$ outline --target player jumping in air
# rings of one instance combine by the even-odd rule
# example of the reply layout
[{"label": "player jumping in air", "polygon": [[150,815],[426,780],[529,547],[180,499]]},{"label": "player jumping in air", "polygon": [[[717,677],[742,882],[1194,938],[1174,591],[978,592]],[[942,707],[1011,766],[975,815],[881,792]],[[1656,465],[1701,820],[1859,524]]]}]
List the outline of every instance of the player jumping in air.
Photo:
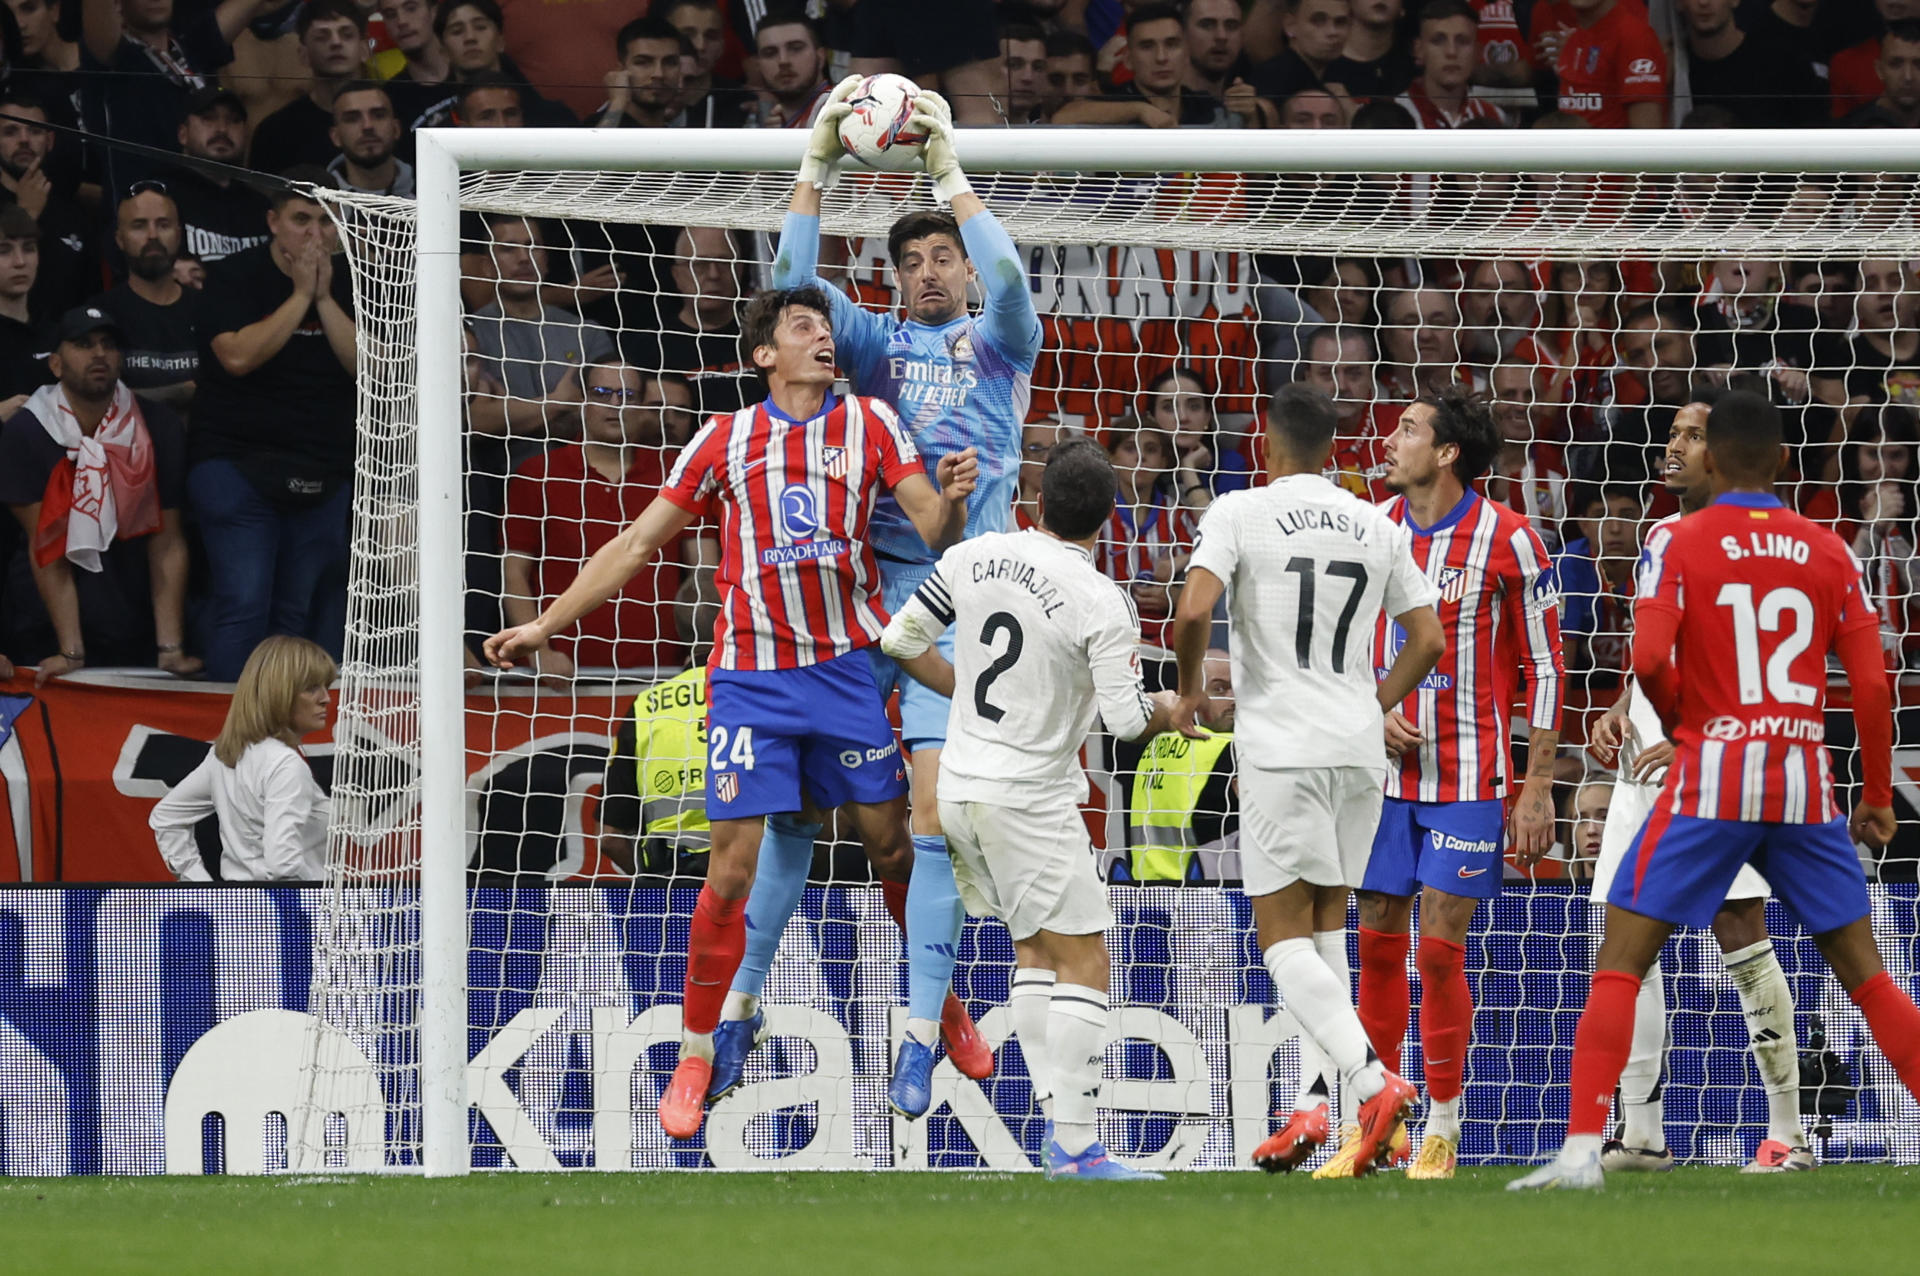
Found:
[{"label": "player jumping in air", "polygon": [[[1566,1142],[1555,1161],[1508,1185],[1512,1189],[1602,1187],[1601,1147],[1613,1090],[1630,1053],[1640,981],[1676,925],[1707,926],[1725,901],[1742,864],[1762,867],[1782,902],[1809,931],[1905,1087],[1920,1099],[1920,1008],[1886,973],[1873,939],[1865,875],[1851,840],[1881,848],[1895,832],[1891,782],[1892,713],[1877,616],[1857,561],[1838,536],[1789,510],[1771,492],[1784,457],[1779,413],[1762,397],[1735,391],[1713,405],[1705,431],[1712,504],[1649,537],[1636,584],[1632,672],[1675,743],[1675,755],[1653,815],[1635,840],[1611,887],[1605,933],[1574,1045]],[[1824,735],[1828,653],[1839,656],[1851,687],[1864,784],[1850,822],[1836,805]]]},{"label": "player jumping in air", "polygon": [[[964,449],[977,453],[979,494],[972,504],[966,536],[1007,528],[1020,462],[1020,440],[1042,334],[1025,273],[1012,240],[972,190],[955,156],[949,111],[937,94],[921,93],[909,124],[925,136],[925,165],[938,197],[953,210],[909,212],[889,232],[889,250],[906,319],[864,309],[816,275],[821,195],[844,151],[838,131],[857,77],[847,79],[818,116],[791,200],[774,267],[776,286],[814,284],[829,296],[841,364],[857,390],[895,404],[915,444],[930,463]],[[936,778],[948,720],[948,702],[883,660],[877,670],[883,701],[898,681],[903,739],[912,756],[912,868],[904,895],[882,865],[883,893],[909,938],[909,1017],[888,1097],[908,1117],[921,1116],[929,1104],[935,1040],[943,1034],[955,1066],[974,1079],[991,1074],[993,1057],[950,987],[964,913],[937,815]],[[780,937],[803,891],[817,825],[778,816],[769,822],[758,884],[749,903],[750,945],[725,1008],[715,1072],[716,1094],[738,1084],[746,1055],[766,1031],[757,1003]],[[871,533],[887,610],[902,608],[934,566],[935,556],[921,532],[894,502],[883,499],[875,508]],[[985,289],[986,305],[977,317],[968,311],[968,290],[976,281]]]},{"label": "player jumping in air", "polygon": [[[1047,1128],[1041,1160],[1049,1178],[1158,1179],[1109,1157],[1095,1126],[1108,1014],[1109,958],[1103,935],[1114,920],[1078,804],[1087,788],[1079,757],[1097,710],[1111,733],[1134,740],[1169,729],[1171,696],[1151,702],[1141,686],[1137,616],[1126,592],[1092,565],[1091,550],[1113,509],[1117,481],[1104,450],[1090,440],[1074,439],[1053,448],[1041,480],[1038,529],[984,534],[949,549],[883,633],[882,646],[914,678],[953,701],[938,783],[939,809],[963,900],[971,913],[1000,917],[1013,937],[1016,962],[1008,1008]],[[949,631],[955,635],[951,664],[936,644]]]},{"label": "player jumping in air", "polygon": [[706,801],[713,831],[708,872],[691,924],[684,993],[682,1058],[658,1106],[662,1128],[674,1138],[691,1138],[702,1124],[722,1001],[745,947],[744,912],[768,815],[842,805],[870,855],[904,855],[906,780],[869,654],[884,626],[873,596],[878,575],[868,529],[880,488],[890,488],[901,513],[930,544],[958,541],[976,476],[970,449],[941,457],[935,488],[908,433],[890,406],[876,399],[834,396],[835,347],[829,299],[813,287],[762,292],[746,307],[741,344],[769,385],[761,404],[709,420],[686,446],[658,498],[622,533],[595,554],[572,585],[533,622],[502,631],[486,641],[486,657],[501,668],[532,652],[606,600],[696,517],[716,518],[722,527],[722,556],[716,577],[721,609],[710,667]]},{"label": "player jumping in air", "polygon": [[[1240,787],[1242,871],[1267,969],[1283,1001],[1303,1031],[1303,1061],[1311,1053],[1336,1070],[1358,1112],[1343,1150],[1360,1176],[1385,1160],[1416,1096],[1413,1087],[1382,1064],[1351,1004],[1344,929],[1350,893],[1366,868],[1382,812],[1384,712],[1409,695],[1444,653],[1438,591],[1413,560],[1407,528],[1323,478],[1339,422],[1332,401],[1317,391],[1291,386],[1276,397],[1269,419],[1269,486],[1220,496],[1204,516],[1173,626],[1181,695],[1175,723],[1188,736],[1204,735],[1194,724],[1212,718],[1203,669],[1214,605],[1227,593],[1236,702],[1236,747],[1243,762]],[[1312,1156],[1330,1133],[1326,1091],[1254,1151],[1253,1162],[1270,1171],[1292,1170]],[[1393,616],[1407,634],[1384,677],[1376,682],[1371,656],[1381,616]]]},{"label": "player jumping in air", "polygon": [[[1800,1082],[1792,994],[1766,929],[1765,906],[1771,888],[1751,864],[1742,864],[1712,926],[1726,968],[1737,989],[1768,1103],[1769,1131],[1747,1168],[1748,1173],[1810,1170],[1817,1165],[1799,1118]],[[1618,753],[1618,777],[1609,806],[1591,888],[1593,903],[1603,906],[1630,844],[1651,814],[1674,751],[1645,695],[1630,680],[1623,698],[1595,724],[1589,740],[1603,756]],[[1602,1165],[1607,1172],[1669,1170],[1675,1162],[1665,1138],[1661,1084],[1668,1033],[1668,1016],[1658,955],[1642,981],[1634,1016],[1631,1052],[1620,1080],[1622,1136],[1603,1150]],[[1703,509],[1713,497],[1705,466],[1706,418],[1717,391],[1681,407],[1672,424],[1664,469],[1665,487],[1679,498],[1682,512],[1656,523],[1650,532],[1662,535],[1684,515]]]},{"label": "player jumping in air", "polygon": [[[1555,592],[1546,550],[1524,515],[1469,490],[1497,453],[1499,435],[1484,406],[1460,388],[1450,388],[1410,404],[1385,444],[1387,486],[1397,494],[1382,510],[1412,532],[1414,557],[1437,588],[1447,653],[1402,706],[1386,715],[1386,742],[1399,763],[1389,766],[1383,813],[1359,896],[1359,1015],[1386,1066],[1397,1073],[1411,1000],[1406,962],[1415,894],[1420,896],[1419,966],[1423,992],[1418,1024],[1430,1107],[1423,1141],[1408,1178],[1452,1178],[1460,1136],[1460,1103],[1474,1007],[1464,965],[1467,930],[1478,903],[1501,890],[1506,825],[1503,802],[1510,792],[1509,711],[1523,695],[1529,709],[1528,769],[1510,818],[1512,841],[1521,864],[1536,862],[1553,842],[1552,781],[1562,695],[1563,663]],[[1381,628],[1376,664],[1382,677],[1404,631],[1390,624]],[[1315,1177],[1346,1177],[1355,1168],[1344,1147]]]}]

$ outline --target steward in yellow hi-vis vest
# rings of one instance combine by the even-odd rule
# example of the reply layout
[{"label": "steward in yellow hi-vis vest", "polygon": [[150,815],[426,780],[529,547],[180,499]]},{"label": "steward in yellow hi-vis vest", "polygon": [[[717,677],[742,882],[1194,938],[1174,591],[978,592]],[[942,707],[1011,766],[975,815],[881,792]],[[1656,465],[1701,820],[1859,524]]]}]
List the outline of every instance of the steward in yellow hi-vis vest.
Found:
[{"label": "steward in yellow hi-vis vest", "polygon": [[703,664],[639,691],[613,740],[599,807],[600,851],[628,873],[653,875],[682,874],[704,877],[711,832],[705,808],[705,772],[707,748],[707,670]]},{"label": "steward in yellow hi-vis vest", "polygon": [[1154,737],[1137,764],[1128,799],[1128,859],[1114,868],[1113,879],[1148,883],[1175,883],[1200,880],[1197,849],[1218,840],[1238,825],[1232,783],[1234,769],[1233,736],[1225,731],[1195,740],[1169,731]]}]

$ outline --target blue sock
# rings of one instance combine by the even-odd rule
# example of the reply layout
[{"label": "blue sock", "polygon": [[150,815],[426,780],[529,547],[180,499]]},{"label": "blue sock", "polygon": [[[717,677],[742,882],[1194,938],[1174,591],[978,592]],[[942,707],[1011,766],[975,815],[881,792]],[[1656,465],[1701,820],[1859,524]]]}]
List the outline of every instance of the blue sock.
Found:
[{"label": "blue sock", "polygon": [[821,828],[820,824],[803,823],[793,814],[780,814],[768,817],[758,857],[755,880],[745,908],[746,942],[744,955],[730,987],[733,993],[759,998],[786,924],[797,909],[807,881],[815,839]]},{"label": "blue sock", "polygon": [[965,914],[958,892],[945,838],[940,835],[913,835],[914,856],[906,903],[909,967],[909,1018],[938,1021],[950,986]]}]

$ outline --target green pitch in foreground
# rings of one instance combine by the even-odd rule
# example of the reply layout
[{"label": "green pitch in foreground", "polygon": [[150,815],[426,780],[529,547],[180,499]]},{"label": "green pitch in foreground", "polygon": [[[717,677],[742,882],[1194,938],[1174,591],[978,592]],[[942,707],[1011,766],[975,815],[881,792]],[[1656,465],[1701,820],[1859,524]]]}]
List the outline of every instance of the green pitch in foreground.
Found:
[{"label": "green pitch in foreground", "polygon": [[1358,1183],[1321,1183],[1247,1173],[1181,1174],[1162,1184],[1045,1183],[1037,1174],[487,1175],[458,1180],[345,1178],[0,1180],[0,1271],[33,1272],[351,1273],[355,1276],[417,1276],[421,1273],[834,1273],[839,1276],[1135,1273],[1406,1272],[1648,1273],[1765,1270],[1873,1272],[1913,1270],[1920,1233],[1920,1168],[1830,1167],[1808,1175],[1756,1177],[1718,1169],[1685,1169],[1653,1178],[1616,1177],[1604,1195],[1516,1195],[1501,1190],[1518,1170],[1467,1171],[1451,1184],[1410,1184],[1393,1174]]}]

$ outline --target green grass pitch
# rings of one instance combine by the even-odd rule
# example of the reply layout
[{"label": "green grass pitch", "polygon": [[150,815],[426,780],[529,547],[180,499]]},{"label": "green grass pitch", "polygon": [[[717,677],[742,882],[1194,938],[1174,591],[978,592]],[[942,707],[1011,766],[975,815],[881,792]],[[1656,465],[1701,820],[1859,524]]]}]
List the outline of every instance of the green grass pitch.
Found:
[{"label": "green grass pitch", "polygon": [[0,1271],[23,1273],[348,1273],[352,1276],[419,1276],[423,1273],[833,1273],[837,1276],[1050,1273],[1344,1273],[1651,1273],[1915,1271],[1920,1265],[1920,1167],[1828,1167],[1808,1175],[1746,1176],[1727,1169],[1682,1169],[1662,1177],[1615,1177],[1604,1194],[1511,1195],[1502,1190],[1516,1169],[1467,1170],[1451,1184],[1412,1184],[1393,1174],[1351,1184],[1240,1173],[1177,1174],[1163,1184],[1047,1183],[1037,1175],[923,1173],[478,1175],[464,1180],[334,1177],[0,1180]]}]

